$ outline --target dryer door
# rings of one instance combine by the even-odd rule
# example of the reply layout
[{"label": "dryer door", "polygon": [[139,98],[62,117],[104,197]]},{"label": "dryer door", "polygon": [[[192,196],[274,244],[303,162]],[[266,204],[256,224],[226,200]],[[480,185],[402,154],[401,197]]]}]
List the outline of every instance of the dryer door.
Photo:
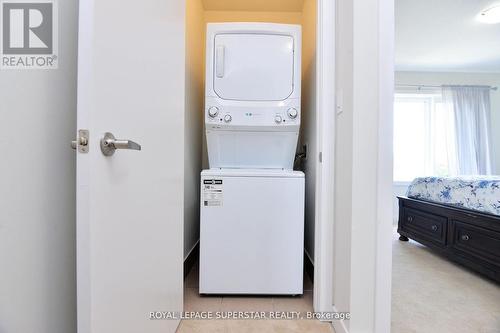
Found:
[{"label": "dryer door", "polygon": [[293,91],[294,59],[294,41],[291,36],[266,34],[219,34],[215,36],[214,55],[214,91],[221,99],[256,101],[274,101],[283,100],[289,97]]}]

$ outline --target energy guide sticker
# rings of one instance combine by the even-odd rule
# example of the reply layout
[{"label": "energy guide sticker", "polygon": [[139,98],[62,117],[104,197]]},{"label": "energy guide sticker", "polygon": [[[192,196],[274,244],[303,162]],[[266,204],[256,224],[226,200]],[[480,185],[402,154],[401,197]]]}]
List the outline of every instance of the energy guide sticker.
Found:
[{"label": "energy guide sticker", "polygon": [[204,206],[223,206],[223,183],[222,179],[205,179],[203,182],[203,198]]}]

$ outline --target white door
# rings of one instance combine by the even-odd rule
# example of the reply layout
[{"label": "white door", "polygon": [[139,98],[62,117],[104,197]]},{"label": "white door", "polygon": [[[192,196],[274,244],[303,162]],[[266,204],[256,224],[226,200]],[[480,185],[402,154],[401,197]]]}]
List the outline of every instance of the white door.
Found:
[{"label": "white door", "polygon": [[215,62],[214,89],[217,95],[223,99],[233,100],[270,101],[283,100],[289,97],[293,91],[294,59],[294,41],[292,36],[265,34],[243,34],[229,33],[231,34],[216,34],[214,51]]},{"label": "white door", "polygon": [[[184,0],[151,0],[133,1],[111,0],[81,0],[79,16],[78,127],[89,131],[89,141],[86,147],[80,142],[79,150],[88,148],[88,153],[77,151],[77,281],[78,333],[136,333],[175,332],[178,322],[174,320],[150,320],[150,311],[182,311],[183,208],[184,82]],[[132,140],[141,145],[143,150],[117,149],[112,156],[105,156],[100,147],[100,139],[109,131],[119,139]],[[139,148],[125,141],[116,143],[117,148]],[[114,145],[108,140],[108,148]]]}]

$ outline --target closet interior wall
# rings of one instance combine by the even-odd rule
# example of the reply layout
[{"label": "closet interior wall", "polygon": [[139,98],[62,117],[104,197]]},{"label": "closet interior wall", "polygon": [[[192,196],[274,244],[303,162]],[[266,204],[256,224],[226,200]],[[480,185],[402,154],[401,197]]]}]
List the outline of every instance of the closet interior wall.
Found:
[{"label": "closet interior wall", "polygon": [[199,239],[199,217],[200,173],[202,169],[208,168],[208,163],[204,123],[205,49],[206,24],[214,22],[264,22],[294,24],[301,24],[302,31],[302,125],[298,151],[302,152],[303,146],[307,146],[307,156],[298,167],[306,173],[305,247],[306,255],[313,264],[314,262],[315,181],[315,172],[317,160],[316,131],[316,0],[278,0],[256,1],[234,0],[230,1],[214,0],[186,0],[186,50],[185,147],[184,236],[184,253],[186,258],[195,247]]}]

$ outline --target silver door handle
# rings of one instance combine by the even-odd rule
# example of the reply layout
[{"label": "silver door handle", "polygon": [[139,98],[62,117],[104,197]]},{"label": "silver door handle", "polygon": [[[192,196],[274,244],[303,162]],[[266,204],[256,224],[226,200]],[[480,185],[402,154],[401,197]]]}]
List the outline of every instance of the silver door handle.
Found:
[{"label": "silver door handle", "polygon": [[129,140],[116,139],[112,133],[106,132],[100,142],[101,149],[102,153],[106,156],[110,156],[114,154],[117,148],[118,149],[141,150],[141,145],[133,141]]}]

